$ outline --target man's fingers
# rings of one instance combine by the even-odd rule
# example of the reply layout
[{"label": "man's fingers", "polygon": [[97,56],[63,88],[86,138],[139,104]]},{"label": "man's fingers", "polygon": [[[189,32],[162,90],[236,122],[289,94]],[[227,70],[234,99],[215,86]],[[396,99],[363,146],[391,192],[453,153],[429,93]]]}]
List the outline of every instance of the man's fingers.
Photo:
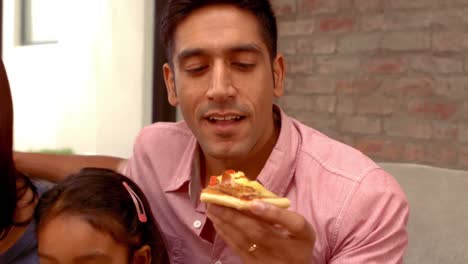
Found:
[{"label": "man's fingers", "polygon": [[[234,232],[236,237],[242,236],[238,240],[242,239],[241,243],[257,243],[262,241],[263,246],[270,248],[275,243],[277,239],[288,237],[285,233],[285,229],[273,226],[269,223],[258,218],[247,211],[243,212],[230,208],[211,206],[210,204],[207,214],[213,223],[220,223],[222,229],[227,230],[228,226]],[[213,212],[217,214],[212,215]]]},{"label": "man's fingers", "polygon": [[310,237],[312,230],[310,225],[304,217],[294,212],[260,201],[253,201],[250,206],[249,210],[255,215],[261,219],[272,224],[277,224],[288,230],[291,234],[296,237]]},{"label": "man's fingers", "polygon": [[216,220],[223,224],[223,228],[229,226],[238,234],[242,234],[244,238],[245,242],[250,243],[264,239],[270,235],[272,235],[272,227],[266,222],[259,220],[247,215],[240,211],[234,209],[210,205],[210,207],[207,212],[209,217],[212,218],[213,224]]},{"label": "man's fingers", "polygon": [[252,241],[248,241],[248,238],[241,232],[236,228],[230,224],[223,221],[216,216],[207,212],[208,217],[210,218],[217,233],[220,238],[243,259],[247,257],[253,257],[249,255],[248,248],[253,244]]}]

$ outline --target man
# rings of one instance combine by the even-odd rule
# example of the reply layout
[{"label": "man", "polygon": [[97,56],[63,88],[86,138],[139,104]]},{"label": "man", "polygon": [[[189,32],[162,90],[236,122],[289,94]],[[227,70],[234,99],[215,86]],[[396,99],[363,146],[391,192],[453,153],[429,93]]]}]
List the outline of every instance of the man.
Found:
[{"label": "man", "polygon": [[[175,123],[160,123],[144,128],[136,141],[133,157],[120,169],[139,184],[146,194],[167,241],[171,263],[401,263],[407,243],[406,223],[408,216],[408,205],[404,194],[394,179],[361,153],[329,138],[289,117],[272,103],[274,98],[282,95],[285,70],[283,55],[276,53],[277,34],[276,23],[270,4],[267,0],[219,1],[174,0],[169,2],[161,27],[162,37],[167,47],[168,62],[163,68],[170,104],[180,106],[185,122]],[[247,212],[199,203],[200,190],[206,186],[210,175],[218,175],[225,169],[241,170],[251,179],[256,179],[268,189],[279,195],[288,197],[292,204],[289,210],[256,202]],[[45,157],[37,156],[28,162],[18,156],[20,167],[34,173],[33,166],[48,164],[68,164],[61,175],[80,166],[117,167],[117,160],[103,157]],[[53,168],[46,166],[49,175]]]}]

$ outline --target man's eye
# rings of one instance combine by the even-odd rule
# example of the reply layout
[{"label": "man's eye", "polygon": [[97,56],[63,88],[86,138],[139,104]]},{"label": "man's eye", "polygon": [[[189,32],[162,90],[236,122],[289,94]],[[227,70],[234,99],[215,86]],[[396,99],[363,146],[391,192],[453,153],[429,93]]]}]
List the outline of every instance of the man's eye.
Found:
[{"label": "man's eye", "polygon": [[203,72],[206,68],[207,70],[208,66],[196,66],[198,67],[193,67],[186,69],[187,72],[191,74],[197,74]]},{"label": "man's eye", "polygon": [[237,68],[241,70],[247,70],[251,69],[255,67],[255,64],[253,63],[236,62],[233,62],[232,65]]}]

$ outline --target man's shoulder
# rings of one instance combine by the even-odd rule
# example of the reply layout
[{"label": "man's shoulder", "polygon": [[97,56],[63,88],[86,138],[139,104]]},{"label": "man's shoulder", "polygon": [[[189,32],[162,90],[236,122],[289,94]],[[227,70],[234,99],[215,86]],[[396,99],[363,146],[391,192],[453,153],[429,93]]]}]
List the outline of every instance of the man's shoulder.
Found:
[{"label": "man's shoulder", "polygon": [[331,138],[324,134],[295,120],[294,123],[300,134],[302,141],[300,158],[306,159],[308,163],[311,161],[321,167],[325,170],[335,175],[347,178],[353,181],[360,181],[372,170],[380,168],[377,164],[364,154],[353,147]]}]

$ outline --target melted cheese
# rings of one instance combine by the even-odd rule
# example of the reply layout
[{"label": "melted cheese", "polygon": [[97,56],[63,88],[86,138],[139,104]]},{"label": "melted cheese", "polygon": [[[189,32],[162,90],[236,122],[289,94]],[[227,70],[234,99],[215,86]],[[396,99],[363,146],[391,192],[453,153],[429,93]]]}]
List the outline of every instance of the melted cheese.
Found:
[{"label": "melted cheese", "polygon": [[[241,170],[231,174],[231,176],[237,184],[238,184],[251,187],[258,191],[261,197],[270,198],[274,198],[279,196],[276,195],[268,190],[262,185],[257,181],[250,181]],[[220,183],[222,180],[222,174],[221,176],[217,176],[217,179]]]}]

